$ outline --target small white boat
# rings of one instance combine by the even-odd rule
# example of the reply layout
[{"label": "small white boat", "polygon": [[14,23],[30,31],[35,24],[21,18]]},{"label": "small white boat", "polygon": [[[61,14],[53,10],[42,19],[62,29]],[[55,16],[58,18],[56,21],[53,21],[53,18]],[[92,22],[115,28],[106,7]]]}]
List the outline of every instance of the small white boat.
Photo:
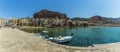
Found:
[{"label": "small white boat", "polygon": [[49,33],[49,31],[41,31],[45,33]]},{"label": "small white boat", "polygon": [[68,42],[72,40],[73,36],[66,36],[62,37],[60,36],[56,38],[52,38],[52,37],[48,39],[51,40],[54,42],[59,43],[63,43]]}]

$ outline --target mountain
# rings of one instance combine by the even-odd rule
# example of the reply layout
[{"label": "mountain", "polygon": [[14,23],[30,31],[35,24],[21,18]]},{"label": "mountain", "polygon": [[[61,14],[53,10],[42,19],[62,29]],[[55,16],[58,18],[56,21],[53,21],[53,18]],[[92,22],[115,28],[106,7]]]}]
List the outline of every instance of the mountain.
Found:
[{"label": "mountain", "polygon": [[111,19],[110,21],[108,18],[97,15],[93,16],[88,19],[88,22],[95,23],[105,24],[106,23],[111,23]]},{"label": "mountain", "polygon": [[108,20],[115,24],[120,24],[120,18],[107,18]]},{"label": "mountain", "polygon": [[105,24],[111,23],[112,24],[120,24],[120,18],[110,18],[104,17],[97,15],[90,17],[87,21],[91,23],[92,23]]},{"label": "mountain", "polygon": [[66,14],[58,12],[52,11],[45,9],[42,10],[33,14],[35,15],[32,17],[37,18],[57,18],[62,19],[60,18],[64,19],[62,18],[66,19],[69,19]]}]

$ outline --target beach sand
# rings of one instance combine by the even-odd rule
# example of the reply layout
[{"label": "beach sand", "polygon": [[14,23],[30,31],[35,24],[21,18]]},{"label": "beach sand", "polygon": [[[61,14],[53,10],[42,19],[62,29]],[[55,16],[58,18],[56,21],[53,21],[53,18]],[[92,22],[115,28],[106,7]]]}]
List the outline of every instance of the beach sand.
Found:
[{"label": "beach sand", "polygon": [[118,43],[102,44],[97,44],[93,46],[95,47],[75,47],[62,45],[56,44],[46,40],[47,39],[42,38],[38,36],[34,36],[36,35],[33,33],[28,33],[17,29],[7,28],[0,28],[0,52],[120,52],[120,45],[119,41]]}]

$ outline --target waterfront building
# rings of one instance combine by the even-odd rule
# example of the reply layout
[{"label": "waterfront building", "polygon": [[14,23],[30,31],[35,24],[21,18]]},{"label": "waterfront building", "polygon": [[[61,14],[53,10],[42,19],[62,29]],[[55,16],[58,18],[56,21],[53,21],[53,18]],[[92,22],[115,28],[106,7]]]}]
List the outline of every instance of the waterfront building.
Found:
[{"label": "waterfront building", "polygon": [[90,24],[86,21],[80,21],[80,26],[81,26],[85,27],[89,25]]},{"label": "waterfront building", "polygon": [[79,27],[84,26],[88,26],[88,22],[86,21],[74,20],[68,20],[67,22],[67,26],[70,27]]},{"label": "waterfront building", "polygon": [[88,23],[89,26],[96,26],[95,23]]},{"label": "waterfront building", "polygon": [[35,26],[35,18],[29,18],[29,26]]},{"label": "waterfront building", "polygon": [[68,28],[69,27],[73,27],[72,22],[72,20],[68,20],[67,23]]},{"label": "waterfront building", "polygon": [[11,26],[18,26],[19,24],[19,20],[15,18],[11,18],[10,20],[9,18],[8,25]]},{"label": "waterfront building", "polygon": [[19,26],[29,26],[30,22],[30,18],[20,18],[19,21]]},{"label": "waterfront building", "polygon": [[6,26],[7,20],[4,18],[0,18],[0,26]]}]

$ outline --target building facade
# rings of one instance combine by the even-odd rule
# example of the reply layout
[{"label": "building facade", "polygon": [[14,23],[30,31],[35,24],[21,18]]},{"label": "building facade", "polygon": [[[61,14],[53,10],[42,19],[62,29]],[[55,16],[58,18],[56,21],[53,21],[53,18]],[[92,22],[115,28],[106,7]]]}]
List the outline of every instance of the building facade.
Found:
[{"label": "building facade", "polygon": [[0,18],[0,26],[6,26],[7,20],[4,18]]},{"label": "building facade", "polygon": [[11,18],[13,19],[9,19],[8,24],[10,26],[18,26],[19,24],[19,20],[15,18]]},{"label": "building facade", "polygon": [[20,18],[19,21],[19,25],[17,26],[29,26],[30,22],[30,18]]},{"label": "building facade", "polygon": [[12,25],[15,26],[29,26],[30,22],[30,18],[19,18],[21,19],[11,18],[13,19],[9,19],[8,23],[10,27]]}]

